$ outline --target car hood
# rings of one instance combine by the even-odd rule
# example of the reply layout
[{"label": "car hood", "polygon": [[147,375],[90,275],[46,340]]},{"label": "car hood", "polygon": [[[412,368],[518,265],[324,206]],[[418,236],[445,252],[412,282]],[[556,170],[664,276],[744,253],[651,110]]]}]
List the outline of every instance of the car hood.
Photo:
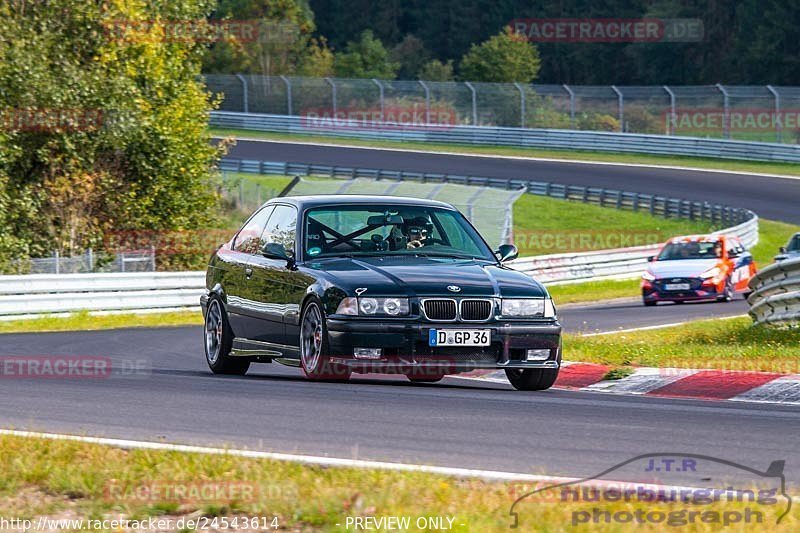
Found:
[{"label": "car hood", "polygon": [[698,277],[704,272],[714,267],[718,264],[718,259],[685,259],[677,260],[655,261],[650,264],[649,269],[657,278],[676,277]]},{"label": "car hood", "polygon": [[[349,294],[353,294],[356,288],[366,288],[369,295],[444,296],[494,296],[517,297],[542,297],[548,294],[543,286],[532,278],[520,272],[488,262],[445,258],[370,257],[366,258],[335,258],[309,262],[303,266],[321,273],[331,282]],[[456,286],[461,289],[457,292],[449,291],[447,286]]]}]

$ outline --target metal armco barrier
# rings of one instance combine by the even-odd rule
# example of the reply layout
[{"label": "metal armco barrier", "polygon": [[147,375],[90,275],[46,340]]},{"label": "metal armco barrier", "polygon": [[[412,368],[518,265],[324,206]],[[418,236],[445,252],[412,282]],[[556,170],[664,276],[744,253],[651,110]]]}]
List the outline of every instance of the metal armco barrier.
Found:
[{"label": "metal armco barrier", "polygon": [[800,258],[778,262],[761,270],[750,280],[749,287],[754,292],[747,298],[750,308],[749,313],[756,324],[800,324]]},{"label": "metal armco barrier", "polygon": [[197,308],[205,281],[205,272],[148,272],[144,273],[115,273],[0,276],[0,317],[11,318],[16,316],[83,311],[134,311],[156,309]]},{"label": "metal armco barrier", "polygon": [[476,145],[491,145],[535,148],[672,155],[729,159],[786,162],[800,162],[800,145],[658,135],[567,130],[451,125],[441,126],[436,124],[404,128],[391,124],[377,123],[368,127],[317,124],[311,125],[306,118],[298,116],[276,115],[213,111],[209,122],[214,127],[273,132],[339,136],[352,138]]}]

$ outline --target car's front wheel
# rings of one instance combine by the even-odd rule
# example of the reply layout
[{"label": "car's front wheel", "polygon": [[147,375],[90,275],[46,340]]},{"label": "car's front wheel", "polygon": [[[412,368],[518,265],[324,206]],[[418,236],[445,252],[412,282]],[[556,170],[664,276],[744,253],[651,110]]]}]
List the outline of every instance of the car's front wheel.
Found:
[{"label": "car's front wheel", "polygon": [[300,338],[301,367],[306,377],[313,380],[348,380],[351,374],[350,370],[345,367],[331,364],[328,355],[328,333],[324,315],[321,305],[315,300],[311,300],[304,308],[301,319]]},{"label": "car's front wheel", "polygon": [[719,301],[728,302],[733,301],[735,293],[730,277],[726,281],[723,293],[721,295],[718,299]]},{"label": "car's front wheel", "polygon": [[205,322],[205,352],[207,364],[213,373],[218,374],[244,375],[249,368],[250,360],[230,356],[232,346],[233,336],[227,317],[221,302],[217,297],[211,297],[208,301]]},{"label": "car's front wheel", "polygon": [[544,390],[550,388],[555,382],[558,376],[559,369],[506,369],[505,372],[508,379],[513,387],[518,390],[531,391]]}]

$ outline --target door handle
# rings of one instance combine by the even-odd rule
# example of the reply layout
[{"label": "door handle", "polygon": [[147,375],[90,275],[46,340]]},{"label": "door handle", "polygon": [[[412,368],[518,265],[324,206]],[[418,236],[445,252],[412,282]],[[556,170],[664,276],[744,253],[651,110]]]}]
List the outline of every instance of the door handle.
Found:
[{"label": "door handle", "polygon": [[253,273],[253,269],[249,267],[248,266],[245,270],[246,277],[249,278],[251,277]]}]

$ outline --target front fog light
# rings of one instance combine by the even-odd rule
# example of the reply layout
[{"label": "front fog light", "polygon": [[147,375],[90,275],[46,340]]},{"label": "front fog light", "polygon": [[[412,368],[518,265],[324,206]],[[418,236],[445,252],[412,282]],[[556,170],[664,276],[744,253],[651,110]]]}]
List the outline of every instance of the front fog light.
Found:
[{"label": "front fog light", "polygon": [[355,358],[360,359],[380,359],[382,355],[382,348],[354,348],[354,354]]},{"label": "front fog light", "polygon": [[542,361],[547,360],[550,356],[550,349],[527,349],[526,352],[526,361]]}]

